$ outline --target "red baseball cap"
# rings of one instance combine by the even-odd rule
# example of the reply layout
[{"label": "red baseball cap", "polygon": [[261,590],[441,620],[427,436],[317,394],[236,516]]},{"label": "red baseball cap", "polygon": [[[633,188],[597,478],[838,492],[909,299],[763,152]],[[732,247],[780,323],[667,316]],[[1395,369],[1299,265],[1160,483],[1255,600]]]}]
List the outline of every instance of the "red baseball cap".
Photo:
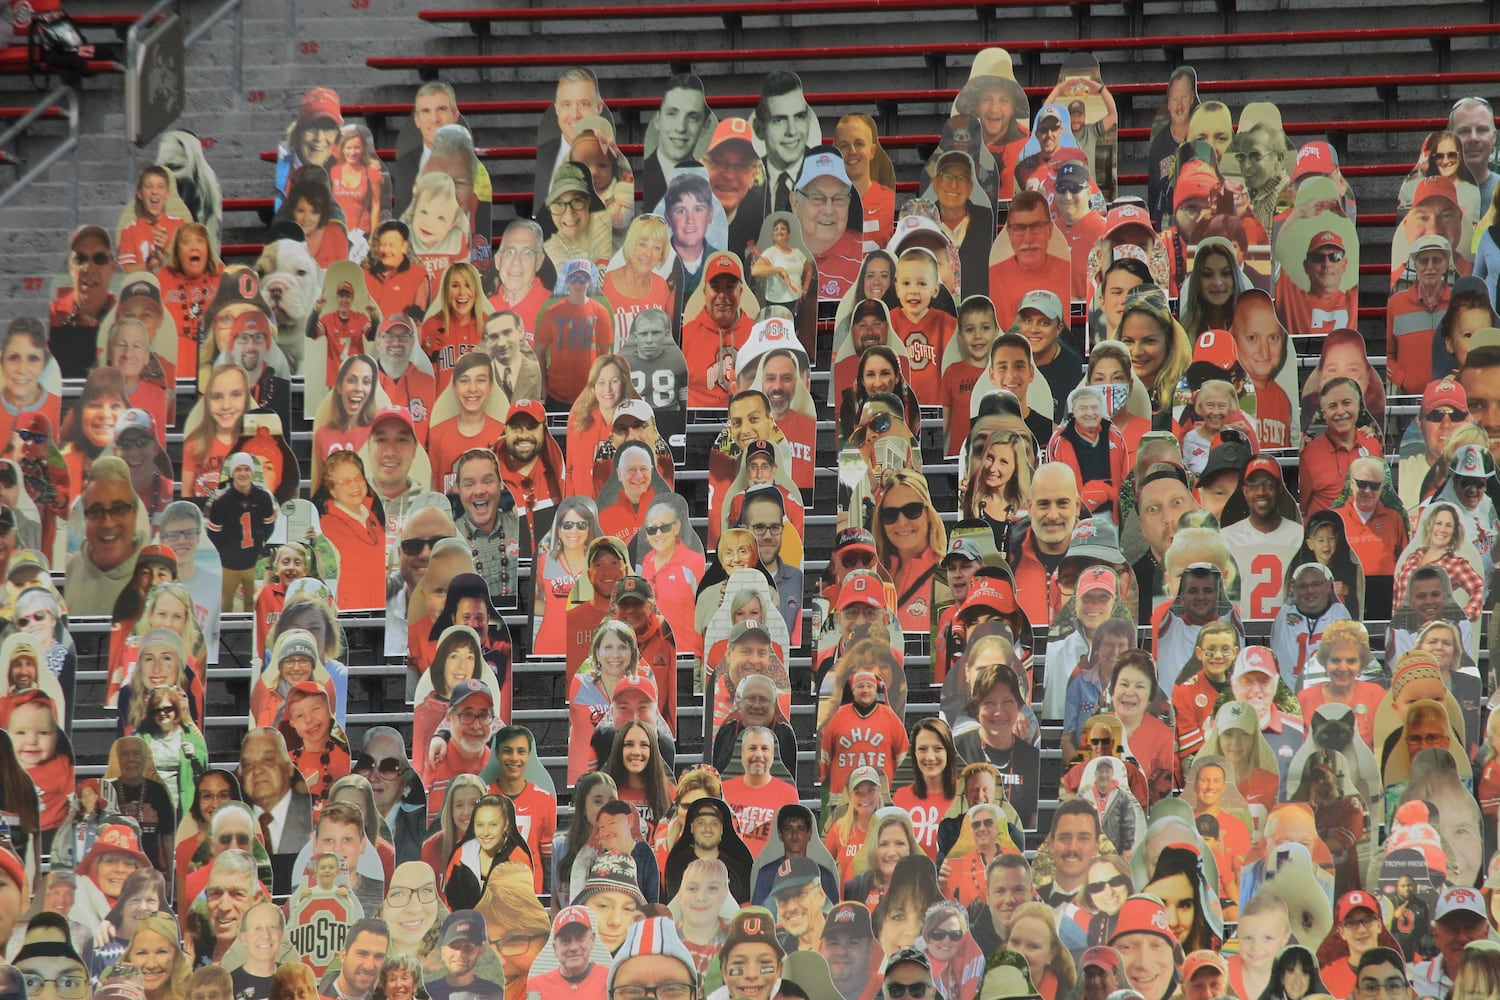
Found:
[{"label": "red baseball cap", "polygon": [[325,119],[330,119],[341,128],[344,124],[339,96],[334,90],[324,87],[316,87],[305,92],[301,99],[298,118],[299,122],[307,122]]},{"label": "red baseball cap", "polygon": [[1452,180],[1446,177],[1439,176],[1423,177],[1416,186],[1412,201],[1413,206],[1417,205],[1430,198],[1441,197],[1457,205],[1458,201],[1456,186]]},{"label": "red baseball cap", "polygon": [[1118,229],[1129,226],[1140,226],[1154,235],[1155,230],[1145,209],[1139,206],[1131,204],[1116,206],[1107,214],[1104,232],[1106,236],[1113,235]]},{"label": "red baseball cap", "polygon": [[1018,610],[1013,586],[1006,581],[990,577],[978,577],[971,585],[963,608],[978,607],[987,607],[1004,614],[1013,614]]},{"label": "red baseball cap", "polygon": [[530,416],[537,424],[545,424],[545,410],[543,405],[540,401],[531,399],[519,399],[512,403],[506,417],[507,424],[517,416],[523,414]]},{"label": "red baseball cap", "polygon": [[417,436],[414,422],[409,411],[404,406],[386,406],[377,412],[371,424],[372,430],[384,420],[395,420],[403,425],[412,433],[413,437]]},{"label": "red baseball cap", "polygon": [[1445,377],[1437,379],[1429,383],[1423,392],[1420,409],[1424,413],[1430,412],[1441,406],[1446,405],[1459,410],[1467,411],[1468,407],[1466,391],[1459,381]]},{"label": "red baseball cap", "polygon": [[655,702],[658,696],[658,690],[654,680],[649,671],[644,671],[637,673],[628,673],[617,682],[611,697],[612,702],[620,700],[622,695],[632,692],[637,692],[643,695],[650,701]]},{"label": "red baseball cap", "polygon": [[857,570],[849,573],[840,586],[836,610],[841,610],[852,605],[860,604],[878,608],[886,608],[886,600],[882,581],[874,572]]},{"label": "red baseball cap", "polygon": [[1178,208],[1185,201],[1191,198],[1208,198],[1213,196],[1219,187],[1219,178],[1213,169],[1200,161],[1192,161],[1184,166],[1177,179],[1174,190],[1173,207]]},{"label": "red baseball cap", "polygon": [[731,275],[743,282],[743,271],[739,260],[735,255],[726,251],[720,251],[712,256],[708,261],[704,269],[703,284],[711,283],[714,278],[725,275]]},{"label": "red baseball cap", "polygon": [[733,117],[723,119],[719,122],[714,131],[708,147],[709,152],[714,151],[726,142],[735,141],[742,141],[753,148],[753,139],[751,127],[748,121],[744,118]]},{"label": "red baseball cap", "polygon": [[1357,909],[1366,909],[1377,915],[1381,912],[1378,903],[1371,894],[1363,890],[1352,890],[1340,898],[1337,908],[1336,918],[1339,923],[1344,922],[1351,912]]},{"label": "red baseball cap", "polygon": [[1291,179],[1295,182],[1307,176],[1331,174],[1338,169],[1337,156],[1332,147],[1327,142],[1310,142],[1301,147],[1297,155]]},{"label": "red baseball cap", "polygon": [[1273,457],[1266,455],[1258,455],[1252,458],[1245,468],[1244,479],[1248,479],[1251,474],[1259,472],[1264,472],[1275,476],[1279,480],[1283,479],[1280,465]]},{"label": "red baseball cap", "polygon": [[1309,251],[1326,246],[1333,246],[1341,250],[1346,249],[1343,239],[1339,234],[1331,230],[1318,232],[1309,243]]},{"label": "red baseball cap", "polygon": [[1209,329],[1200,334],[1195,341],[1192,357],[1194,363],[1203,362],[1211,364],[1226,371],[1230,370],[1238,361],[1238,353],[1233,337],[1228,331]]}]

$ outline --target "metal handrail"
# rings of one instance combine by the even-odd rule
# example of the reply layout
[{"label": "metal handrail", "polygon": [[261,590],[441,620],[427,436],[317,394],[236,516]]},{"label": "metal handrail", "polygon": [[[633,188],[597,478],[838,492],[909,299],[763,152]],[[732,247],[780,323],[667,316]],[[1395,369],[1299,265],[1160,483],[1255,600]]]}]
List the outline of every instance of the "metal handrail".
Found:
[{"label": "metal handrail", "polygon": [[16,179],[15,183],[0,193],[0,208],[6,206],[65,155],[73,154],[73,181],[69,209],[69,229],[77,228],[79,213],[79,164],[77,155],[79,143],[79,106],[77,94],[71,86],[59,85],[0,135],[0,150],[16,139],[48,110],[61,105],[68,128],[68,136]]}]

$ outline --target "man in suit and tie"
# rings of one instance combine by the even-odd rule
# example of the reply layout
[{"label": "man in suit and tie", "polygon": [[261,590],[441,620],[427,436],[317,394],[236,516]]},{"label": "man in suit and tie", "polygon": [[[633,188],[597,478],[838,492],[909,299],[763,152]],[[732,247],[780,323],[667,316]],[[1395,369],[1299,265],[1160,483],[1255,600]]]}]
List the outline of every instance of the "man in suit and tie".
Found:
[{"label": "man in suit and tie", "polygon": [[301,777],[291,759],[282,734],[272,727],[253,728],[242,740],[238,777],[246,799],[252,807],[268,853],[272,860],[275,894],[282,895],[291,893],[296,855],[313,837],[311,798]]},{"label": "man in suit and tie", "polygon": [[542,375],[537,358],[523,353],[524,324],[519,314],[511,310],[502,310],[491,314],[486,320],[481,341],[481,348],[493,362],[495,384],[500,387],[508,401],[544,398]]},{"label": "man in suit and tie", "polygon": [[774,71],[766,77],[754,116],[753,125],[756,136],[764,143],[765,205],[764,214],[792,210],[790,195],[796,188],[804,160],[815,151],[807,147],[814,116],[805,96],[800,78],[789,71]]},{"label": "man in suit and tie", "polygon": [[643,193],[643,205],[646,211],[655,212],[665,195],[667,183],[673,171],[680,166],[699,166],[695,153],[700,139],[710,119],[702,82],[696,75],[679,74],[671,77],[667,82],[661,106],[654,120],[656,139],[655,152],[647,156],[636,176]]},{"label": "man in suit and tie", "polygon": [[396,207],[397,214],[403,213],[410,201],[414,183],[431,154],[435,134],[441,126],[459,123],[456,95],[451,85],[442,81],[430,81],[422,85],[415,95],[412,118],[421,136],[421,143],[400,153],[395,163],[394,176]]},{"label": "man in suit and tie", "polygon": [[550,213],[538,210],[545,205],[552,179],[558,165],[568,160],[579,123],[586,118],[601,114],[603,106],[594,72],[584,67],[573,67],[564,71],[559,78],[555,93],[554,108],[560,135],[539,145],[536,163],[533,210],[548,237],[554,230]]}]

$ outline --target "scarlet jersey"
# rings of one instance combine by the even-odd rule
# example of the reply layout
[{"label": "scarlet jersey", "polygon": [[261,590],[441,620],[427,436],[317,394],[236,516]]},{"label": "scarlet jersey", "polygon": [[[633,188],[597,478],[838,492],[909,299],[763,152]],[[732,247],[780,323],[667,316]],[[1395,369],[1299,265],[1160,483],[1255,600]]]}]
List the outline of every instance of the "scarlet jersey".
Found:
[{"label": "scarlet jersey", "polygon": [[884,772],[893,783],[897,762],[908,752],[909,742],[903,722],[887,704],[879,703],[867,717],[861,717],[853,703],[838,708],[824,728],[820,743],[826,784],[831,795],[843,795],[850,772],[861,766],[872,766]]},{"label": "scarlet jersey", "polygon": [[941,399],[941,382],[940,363],[949,341],[956,334],[957,318],[943,311],[930,308],[920,320],[914,322],[901,310],[892,311],[891,327],[905,345],[909,359],[909,384],[919,401],[931,404]]},{"label": "scarlet jersey", "polygon": [[961,359],[950,364],[941,376],[941,394],[940,401],[949,420],[945,455],[956,455],[962,448],[971,427],[970,402],[975,383],[985,374],[986,368]]},{"label": "scarlet jersey", "polygon": [[[556,832],[556,799],[542,791],[533,783],[527,782],[520,793],[510,798],[515,810],[517,828],[525,840],[533,860],[534,888],[539,895],[543,890],[543,871],[547,866],[542,861],[544,854],[550,858],[553,838]],[[490,791],[503,794],[497,783],[491,787]]]},{"label": "scarlet jersey", "polygon": [[330,388],[334,385],[340,365],[350,356],[360,353],[365,339],[371,333],[371,322],[368,314],[351,312],[346,318],[335,311],[323,315],[318,322],[319,337],[325,337],[327,350],[326,381]]},{"label": "scarlet jersey", "polygon": [[757,859],[769,839],[777,810],[783,805],[796,804],[799,800],[796,788],[783,779],[772,778],[769,786],[758,789],[749,788],[743,775],[723,782],[722,791],[724,799],[733,812],[736,829],[753,856]]},{"label": "scarlet jersey", "polygon": [[937,837],[939,825],[952,803],[953,799],[930,795],[926,800],[916,796],[913,786],[909,785],[897,790],[893,796],[893,804],[907,811],[911,817],[917,842],[935,863],[937,859]]}]

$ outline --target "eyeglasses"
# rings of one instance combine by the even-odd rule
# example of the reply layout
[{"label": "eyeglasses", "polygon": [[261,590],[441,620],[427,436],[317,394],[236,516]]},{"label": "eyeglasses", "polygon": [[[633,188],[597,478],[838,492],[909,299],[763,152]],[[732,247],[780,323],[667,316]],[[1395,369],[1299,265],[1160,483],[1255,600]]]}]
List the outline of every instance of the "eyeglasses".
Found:
[{"label": "eyeglasses", "polygon": [[631,986],[617,986],[610,990],[611,1000],[675,1000],[691,1000],[696,994],[696,989],[692,984],[680,983],[666,983],[653,987]]},{"label": "eyeglasses", "polygon": [[748,526],[753,535],[760,535],[764,536],[781,534],[783,530],[783,525],[779,523],[772,524],[753,524]]},{"label": "eyeglasses", "polygon": [[382,758],[378,761],[364,755],[357,758],[353,769],[355,773],[365,774],[374,771],[387,776],[394,776],[403,772],[405,767],[402,761],[393,757]]},{"label": "eyeglasses", "polygon": [[1382,486],[1381,481],[1369,481],[1357,479],[1353,481],[1355,486],[1359,491],[1370,492],[1375,492],[1380,490]]},{"label": "eyeglasses", "polygon": [[479,723],[483,723],[487,724],[493,721],[495,717],[493,712],[461,712],[456,716],[460,722],[465,725],[473,725]]},{"label": "eyeglasses", "polygon": [[216,836],[216,841],[220,846],[229,847],[233,846],[248,849],[251,843],[251,836],[248,834],[221,834]]},{"label": "eyeglasses", "polygon": [[996,827],[996,821],[992,818],[979,819],[971,820],[971,827],[975,829],[984,829]]},{"label": "eyeglasses", "polygon": [[920,520],[924,517],[927,509],[925,505],[919,501],[913,501],[898,507],[883,507],[878,514],[883,525],[893,525],[900,517],[912,521]]},{"label": "eyeglasses", "polygon": [[435,886],[423,886],[415,889],[403,887],[394,887],[388,890],[385,902],[397,908],[407,905],[414,895],[420,904],[429,904],[435,901],[437,897],[437,890]]},{"label": "eyeglasses", "polygon": [[1431,159],[1440,162],[1456,162],[1459,158],[1459,153],[1455,152],[1436,152],[1431,155]]},{"label": "eyeglasses", "polygon": [[1393,976],[1383,981],[1372,979],[1361,979],[1358,984],[1358,990],[1362,995],[1373,996],[1383,993],[1390,996],[1403,996],[1409,989],[1409,984],[1405,978]]},{"label": "eyeglasses", "polygon": [[936,179],[948,183],[958,183],[971,180],[970,176],[965,173],[957,173],[950,171],[944,171],[936,174]]},{"label": "eyeglasses", "polygon": [[47,439],[47,434],[42,432],[38,432],[26,430],[21,430],[16,432],[23,442],[32,443],[44,443]]},{"label": "eyeglasses", "polygon": [[28,996],[38,996],[47,984],[53,984],[58,994],[66,1000],[81,1000],[87,993],[88,982],[86,976],[75,973],[65,973],[52,980],[33,973],[25,973],[23,976]]},{"label": "eyeglasses", "polygon": [[589,526],[588,522],[584,520],[564,520],[559,523],[559,527],[564,530],[586,530]]},{"label": "eyeglasses", "polygon": [[958,942],[963,936],[964,932],[960,930],[947,930],[935,929],[923,935],[927,941],[941,941]]},{"label": "eyeglasses", "polygon": [[176,541],[183,542],[192,541],[198,537],[198,531],[195,529],[183,529],[172,531],[162,531],[161,536],[162,540],[168,543]]},{"label": "eyeglasses", "polygon": [[579,197],[553,203],[548,207],[553,216],[560,216],[569,212],[582,213],[588,210],[590,204],[586,198]]},{"label": "eyeglasses", "polygon": [[1450,745],[1451,739],[1448,734],[1440,732],[1425,734],[1407,734],[1404,738],[1408,747],[1445,747]]},{"label": "eyeglasses", "polygon": [[927,995],[932,984],[924,983],[911,983],[887,982],[884,987],[886,996],[892,1000],[901,1000],[906,997],[910,997],[914,1000],[921,1000]]},{"label": "eyeglasses", "polygon": [[409,333],[388,332],[380,333],[380,339],[384,341],[394,343],[398,342],[403,343],[413,343],[416,335]]},{"label": "eyeglasses", "polygon": [[534,261],[539,255],[539,251],[532,248],[505,247],[499,253],[500,260],[512,260],[518,257],[527,261]]},{"label": "eyeglasses", "polygon": [[97,523],[108,519],[124,519],[135,512],[135,505],[124,501],[120,501],[107,506],[97,504],[86,508],[84,513],[87,521]]},{"label": "eyeglasses", "polygon": [[1444,422],[1460,423],[1468,419],[1469,415],[1468,411],[1450,408],[1432,410],[1423,416],[1423,421],[1437,425]]},{"label": "eyeglasses", "polygon": [[526,953],[530,948],[533,942],[539,940],[545,941],[548,935],[527,935],[522,934],[508,936],[503,939],[490,939],[489,944],[504,956],[518,956]]},{"label": "eyeglasses", "polygon": [[1345,258],[1345,251],[1339,250],[1321,252],[1310,252],[1306,259],[1311,262],[1319,264],[1334,264],[1342,262]]},{"label": "eyeglasses", "polygon": [[651,536],[668,533],[677,527],[677,523],[674,519],[674,521],[659,525],[650,525],[646,526],[645,531],[647,535]]},{"label": "eyeglasses", "polygon": [[100,267],[108,266],[113,260],[112,254],[107,251],[98,251],[90,255],[75,251],[71,255],[71,260],[74,266],[83,267],[90,263]]},{"label": "eyeglasses", "polygon": [[821,209],[830,205],[836,208],[845,208],[851,203],[849,194],[836,195],[831,197],[823,195],[813,195],[802,193],[801,197],[816,209]]},{"label": "eyeglasses", "polygon": [[433,547],[446,536],[432,536],[430,537],[423,537],[403,539],[400,542],[400,547],[403,554],[414,557]]},{"label": "eyeglasses", "polygon": [[1095,894],[1103,892],[1111,888],[1129,888],[1133,884],[1128,876],[1118,875],[1108,880],[1101,882],[1090,882],[1087,888],[1091,894]]}]

